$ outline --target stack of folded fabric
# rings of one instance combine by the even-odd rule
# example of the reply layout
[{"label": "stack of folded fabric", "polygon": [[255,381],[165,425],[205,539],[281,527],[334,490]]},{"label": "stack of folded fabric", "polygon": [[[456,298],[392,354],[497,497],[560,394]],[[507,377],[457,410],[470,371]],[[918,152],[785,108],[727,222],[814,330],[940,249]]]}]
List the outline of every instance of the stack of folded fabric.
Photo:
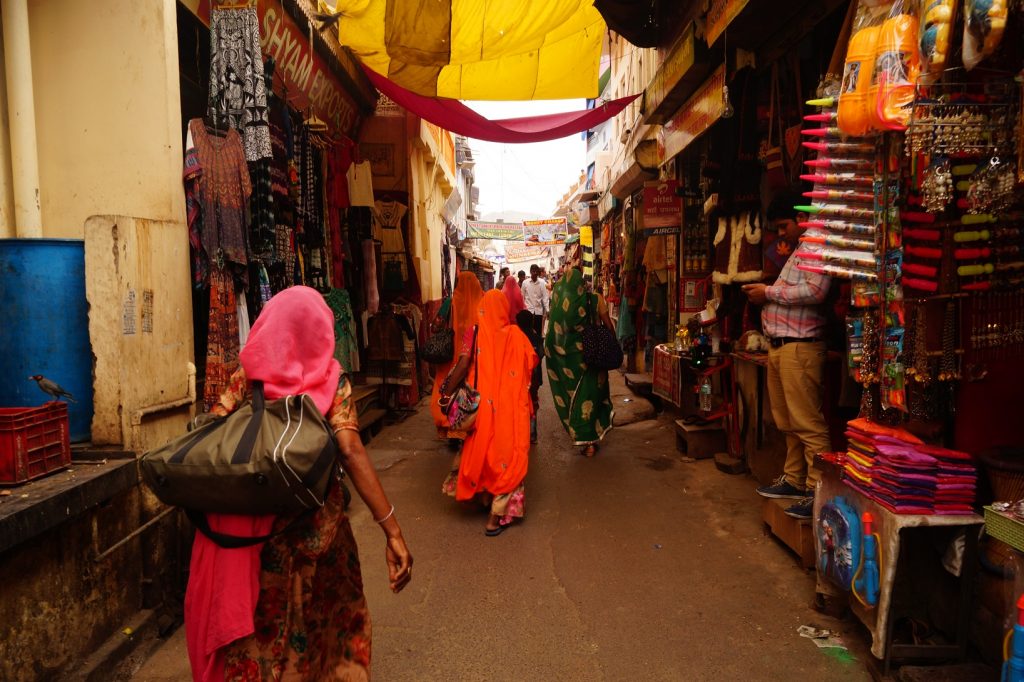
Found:
[{"label": "stack of folded fabric", "polygon": [[924,444],[910,433],[858,419],[849,422],[847,432],[849,446],[843,470],[843,479],[846,484],[895,513],[910,514],[968,514],[973,512],[976,480],[976,472],[970,454]]}]

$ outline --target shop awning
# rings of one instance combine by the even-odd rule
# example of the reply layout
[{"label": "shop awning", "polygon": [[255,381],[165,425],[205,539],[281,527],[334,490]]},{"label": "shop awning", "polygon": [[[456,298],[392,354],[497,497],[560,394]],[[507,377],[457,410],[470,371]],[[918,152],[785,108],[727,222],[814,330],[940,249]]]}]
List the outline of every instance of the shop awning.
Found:
[{"label": "shop awning", "polygon": [[428,4],[413,0],[337,0],[333,15],[338,16],[338,41],[349,49],[370,69],[421,96],[471,100],[510,100],[595,98],[598,94],[599,64],[606,24],[591,0],[545,0],[541,2],[487,2],[483,0],[436,0]]},{"label": "shop awning", "polygon": [[640,95],[635,95],[596,105],[593,109],[531,117],[492,120],[484,117],[457,100],[422,96],[406,89],[369,68],[363,67],[372,83],[385,95],[418,116],[448,131],[471,138],[502,143],[529,143],[553,140],[590,129],[615,116]]}]

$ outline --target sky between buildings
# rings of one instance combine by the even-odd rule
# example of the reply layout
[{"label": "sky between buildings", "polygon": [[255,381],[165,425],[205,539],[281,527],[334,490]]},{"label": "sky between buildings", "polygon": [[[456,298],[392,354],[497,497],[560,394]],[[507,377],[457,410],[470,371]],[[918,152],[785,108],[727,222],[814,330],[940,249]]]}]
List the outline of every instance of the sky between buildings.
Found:
[{"label": "sky between buildings", "polygon": [[[575,182],[586,164],[586,141],[580,133],[564,138],[548,142],[527,144],[502,144],[471,139],[470,144],[475,162],[475,184],[481,189],[477,215],[489,218],[504,214],[516,214],[512,219],[519,219],[523,213],[545,218],[552,214],[562,196]],[[547,100],[514,102],[474,101],[465,103],[482,115],[490,119],[514,118],[580,110],[586,107],[586,99],[570,100]]]}]

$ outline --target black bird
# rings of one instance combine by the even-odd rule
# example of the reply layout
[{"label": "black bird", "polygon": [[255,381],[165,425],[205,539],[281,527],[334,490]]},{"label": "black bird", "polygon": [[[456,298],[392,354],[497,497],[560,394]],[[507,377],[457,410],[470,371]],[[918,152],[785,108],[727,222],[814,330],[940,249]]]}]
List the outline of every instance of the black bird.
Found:
[{"label": "black bird", "polygon": [[48,379],[41,375],[34,375],[27,378],[36,381],[40,390],[56,399],[62,396],[67,398],[72,403],[76,402],[71,394],[56,383]]}]

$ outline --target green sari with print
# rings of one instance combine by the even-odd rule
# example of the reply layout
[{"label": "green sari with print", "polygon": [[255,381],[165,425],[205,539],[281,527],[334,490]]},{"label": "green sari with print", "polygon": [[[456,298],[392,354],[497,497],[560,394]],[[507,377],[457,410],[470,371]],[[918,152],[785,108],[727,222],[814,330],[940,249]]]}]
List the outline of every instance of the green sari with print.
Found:
[{"label": "green sari with print", "polygon": [[582,446],[598,443],[612,427],[613,411],[610,396],[607,371],[589,370],[583,359],[582,329],[589,320],[597,321],[597,296],[587,292],[581,272],[574,269],[554,286],[550,306],[549,324],[545,340],[545,353],[549,383],[557,412],[562,423],[575,445]]}]

